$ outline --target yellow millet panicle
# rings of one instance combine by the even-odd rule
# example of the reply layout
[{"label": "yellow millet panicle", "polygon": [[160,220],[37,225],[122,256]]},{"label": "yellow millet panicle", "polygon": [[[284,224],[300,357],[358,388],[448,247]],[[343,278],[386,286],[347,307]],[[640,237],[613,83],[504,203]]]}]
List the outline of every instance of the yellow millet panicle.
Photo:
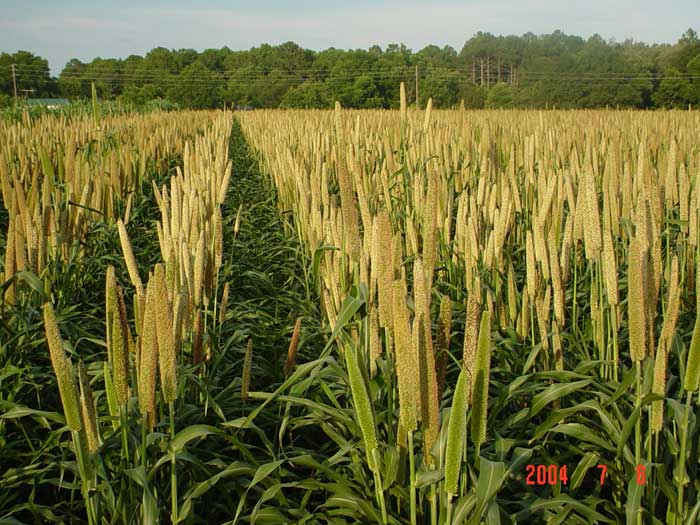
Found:
[{"label": "yellow millet panicle", "polygon": [[[11,276],[15,274],[16,268],[15,264],[16,260],[15,255],[14,228],[12,216],[11,214],[8,226],[6,245],[4,274],[9,278]],[[9,305],[15,304],[16,286],[14,282],[8,287],[4,295],[5,302]]]},{"label": "yellow millet panicle", "polygon": [[45,303],[43,309],[45,330],[52,364],[57,380],[60,395],[68,428],[73,431],[78,431],[82,428],[81,419],[81,412],[77,387],[71,362],[69,357],[65,355],[63,344],[51,303]]},{"label": "yellow millet panicle", "polygon": [[221,213],[221,210],[218,206],[215,208],[213,220],[214,224],[213,228],[214,232],[214,252],[215,270],[218,271],[222,264],[223,260],[223,221]]},{"label": "yellow millet panicle", "polygon": [[382,209],[375,219],[378,223],[378,250],[379,254],[378,261],[378,271],[377,280],[379,305],[379,325],[385,328],[390,328],[392,324],[393,287],[394,273],[393,258],[391,252],[393,245],[393,236],[391,223],[388,213]]},{"label": "yellow millet panicle", "polygon": [[466,385],[468,389],[466,400],[467,404],[471,404],[474,380],[474,371],[477,347],[479,324],[480,306],[477,298],[475,294],[470,294],[467,301],[463,350],[463,367],[466,377]]},{"label": "yellow millet panicle", "polygon": [[296,362],[296,356],[299,345],[302,318],[298,317],[295,323],[290,343],[288,348],[287,357],[283,371],[285,376],[288,376],[295,366]]},{"label": "yellow millet panicle", "polygon": [[341,208],[343,225],[344,239],[347,251],[353,261],[358,261],[361,247],[358,222],[357,203],[353,184],[352,177],[348,171],[346,156],[344,134],[342,122],[342,114],[340,104],[336,101],[335,114],[336,125],[337,155],[336,174],[340,191]]},{"label": "yellow millet panicle", "polygon": [[105,329],[108,360],[112,360],[113,345],[112,338],[112,323],[116,315],[117,306],[116,291],[117,285],[115,269],[112,265],[108,265],[106,273],[105,288],[105,305],[106,321]]},{"label": "yellow millet panicle", "polygon": [[659,346],[664,346],[668,350],[671,346],[675,332],[676,324],[678,318],[680,306],[681,290],[679,280],[679,264],[678,257],[674,255],[671,265],[668,287],[668,296],[665,309],[664,321],[661,333],[659,339]]},{"label": "yellow millet panicle", "polygon": [[428,276],[419,256],[414,262],[414,302],[416,313],[414,320],[414,343],[419,361],[421,414],[421,420],[423,424],[425,452],[428,457],[439,432],[439,405],[435,358],[432,340],[430,317],[430,293],[427,287]]},{"label": "yellow millet panicle", "polygon": [[423,225],[423,252],[424,270],[426,278],[426,285],[429,294],[432,287],[433,277],[437,248],[436,244],[437,222],[436,218],[437,210],[438,188],[437,173],[432,169],[428,171],[428,185],[422,225]]},{"label": "yellow millet panicle", "polygon": [[80,389],[80,398],[82,418],[84,428],[90,454],[94,454],[99,450],[100,441],[95,408],[93,394],[89,381],[87,370],[82,360],[78,365],[78,373]]},{"label": "yellow millet panicle", "polygon": [[430,97],[427,102],[424,120],[423,125],[423,133],[428,133],[430,129],[430,125],[432,108],[433,103]]},{"label": "yellow millet panicle", "polygon": [[251,338],[249,338],[247,344],[244,356],[243,370],[242,373],[241,396],[244,402],[248,399],[249,395],[249,391],[250,385],[252,364],[253,342]]},{"label": "yellow millet panicle", "polygon": [[560,326],[563,326],[565,322],[565,290],[562,282],[559,261],[559,255],[557,251],[557,247],[553,231],[550,230],[547,244],[549,252],[550,273],[551,279],[554,316]]},{"label": "yellow millet panicle", "polygon": [[519,305],[517,296],[515,275],[512,264],[509,262],[508,268],[507,291],[507,302],[509,319],[511,323],[517,323]]},{"label": "yellow millet panicle", "polygon": [[192,355],[192,360],[193,364],[197,365],[203,361],[203,341],[204,331],[202,310],[200,308],[196,308],[194,315],[194,319],[192,331],[193,332]]},{"label": "yellow millet panicle", "polygon": [[378,311],[375,307],[370,313],[369,326],[370,334],[369,332],[370,364],[370,375],[372,378],[376,374],[377,368],[377,359],[382,356],[383,346],[380,337],[379,316]]},{"label": "yellow millet panicle", "polygon": [[473,414],[471,425],[471,434],[473,442],[477,447],[484,442],[486,437],[487,413],[490,373],[491,346],[490,325],[490,318],[488,311],[484,311],[482,315],[479,330],[477,349],[475,362],[473,392],[472,391]]},{"label": "yellow millet panicle", "polygon": [[139,390],[138,395],[139,407],[143,415],[147,417],[148,427],[153,428],[155,421],[156,401],[155,403],[158,360],[158,347],[156,321],[157,311],[155,282],[151,279],[146,291],[143,332],[140,338],[141,345],[140,352],[139,382],[138,386]]},{"label": "yellow millet panicle", "polygon": [[204,232],[202,231],[199,236],[196,248],[194,265],[193,286],[194,306],[198,307],[202,305],[204,281],[205,279],[205,272],[206,256]]},{"label": "yellow millet panicle", "polygon": [[591,261],[597,258],[602,246],[600,227],[600,215],[598,205],[598,195],[594,176],[588,169],[584,169],[583,180],[584,187],[581,189],[584,191],[583,212],[584,245],[586,258]]},{"label": "yellow millet panicle", "polygon": [[177,397],[177,364],[176,347],[173,327],[172,308],[168,298],[166,278],[162,264],[157,264],[154,271],[156,332],[157,336],[160,377],[163,396],[166,403],[172,403]]},{"label": "yellow millet panicle", "polygon": [[560,371],[564,370],[563,352],[560,329],[556,319],[552,321],[552,343],[553,351],[555,359],[555,366],[556,370]]},{"label": "yellow millet panicle", "polygon": [[230,282],[227,281],[224,285],[224,288],[222,296],[220,309],[219,314],[219,323],[223,324],[226,318],[227,311],[229,298],[230,286]]},{"label": "yellow millet panicle", "polygon": [[117,223],[122,250],[130,278],[138,294],[143,294],[143,285],[138,270],[138,266],[124,223],[119,219]]},{"label": "yellow millet panicle", "polygon": [[[665,343],[661,343],[655,357],[653,380],[652,387],[652,393],[657,395],[664,396],[666,388],[666,372],[668,355]],[[652,402],[650,422],[650,428],[653,433],[657,433],[662,429],[663,423],[663,400],[656,400]]]},{"label": "yellow millet panicle", "polygon": [[[664,322],[655,358],[652,392],[664,397],[666,388],[666,372],[668,357],[668,350],[671,346],[678,316],[680,303],[679,270],[678,258],[674,255],[671,265],[668,296]],[[651,428],[652,432],[659,432],[663,424],[663,401],[657,400],[652,403]]]},{"label": "yellow millet panicle", "polygon": [[531,230],[528,230],[526,236],[526,274],[528,293],[531,301],[533,300],[537,290],[537,277],[533,238]]},{"label": "yellow millet panicle", "polygon": [[438,400],[442,400],[442,396],[445,386],[445,378],[450,348],[450,340],[452,325],[452,304],[449,296],[443,295],[441,299],[439,311],[435,348],[436,364],[436,373],[438,388]]},{"label": "yellow millet panicle", "polygon": [[615,306],[619,303],[617,268],[616,257],[611,232],[609,228],[604,228],[603,235],[603,269],[606,291],[608,299],[610,305]]},{"label": "yellow millet panicle", "polygon": [[418,360],[413,348],[408,310],[406,303],[406,282],[400,279],[393,282],[393,328],[399,396],[400,420],[403,431],[410,431],[416,429],[417,419],[417,406],[420,383],[418,375]]},{"label": "yellow millet panicle", "polygon": [[627,304],[629,324],[629,339],[630,355],[633,361],[640,361],[644,360],[647,345],[646,336],[647,332],[646,325],[646,274],[647,257],[646,252],[639,239],[635,237],[629,245],[628,264],[628,277]]},{"label": "yellow millet panicle", "polygon": [[112,368],[114,379],[114,386],[118,403],[123,406],[128,402],[129,394],[129,348],[131,336],[130,336],[123,293],[122,289],[116,284],[116,309],[113,316],[111,329],[112,353]]}]

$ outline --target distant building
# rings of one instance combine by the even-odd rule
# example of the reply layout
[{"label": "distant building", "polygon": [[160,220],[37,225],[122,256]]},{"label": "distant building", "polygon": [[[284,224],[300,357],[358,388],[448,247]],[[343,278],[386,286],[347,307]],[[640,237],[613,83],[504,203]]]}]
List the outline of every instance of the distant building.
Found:
[{"label": "distant building", "polygon": [[62,106],[66,106],[70,104],[70,100],[63,98],[28,98],[26,104],[32,106],[43,106],[49,109],[56,109]]}]

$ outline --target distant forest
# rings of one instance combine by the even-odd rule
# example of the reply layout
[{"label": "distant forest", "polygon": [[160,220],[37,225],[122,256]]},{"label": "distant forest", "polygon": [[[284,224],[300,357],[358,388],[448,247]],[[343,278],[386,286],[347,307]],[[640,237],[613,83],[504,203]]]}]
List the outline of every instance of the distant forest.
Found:
[{"label": "distant forest", "polygon": [[174,107],[209,108],[227,106],[259,108],[330,108],[337,99],[348,108],[396,108],[399,103],[399,82],[406,82],[408,100],[424,105],[429,96],[438,108],[455,107],[463,101],[466,108],[596,108],[605,107],[644,108],[684,108],[700,104],[700,40],[695,30],[689,28],[675,44],[648,44],[629,40],[624,42],[606,41],[597,34],[587,39],[557,31],[546,35],[498,36],[481,32],[470,38],[459,52],[451,47],[428,46],[415,53],[403,45],[373,46],[366,50],[307,50],[292,42],[275,46],[264,44],[246,51],[233,51],[227,47],[199,52],[192,49],[171,50],[158,46],[144,56],[132,55],[124,59],[97,58],[87,63],[71,59],[56,78],[51,77],[47,60],[26,51],[0,54],[0,105],[12,105],[14,92],[12,63],[19,96],[88,98],[94,81],[99,98],[139,105],[157,102]]}]

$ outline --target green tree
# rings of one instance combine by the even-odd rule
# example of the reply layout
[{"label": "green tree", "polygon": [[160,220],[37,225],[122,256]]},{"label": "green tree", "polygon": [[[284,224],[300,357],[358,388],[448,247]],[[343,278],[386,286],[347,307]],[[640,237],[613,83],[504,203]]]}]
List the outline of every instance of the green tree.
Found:
[{"label": "green tree", "polygon": [[308,80],[297,86],[290,88],[284,96],[279,107],[288,108],[301,108],[305,109],[324,108],[331,108],[334,102],[329,95],[327,88],[323,82],[314,81]]},{"label": "green tree", "polygon": [[485,105],[486,97],[485,89],[471,82],[463,82],[460,88],[459,96],[460,102],[464,101],[465,108],[470,109],[483,109]]},{"label": "green tree", "polygon": [[55,81],[51,76],[47,60],[30,52],[21,50],[11,54],[0,52],[0,92],[11,96],[15,93],[12,78],[12,64],[15,64],[15,74],[18,93],[21,97],[25,93],[21,90],[31,90],[29,97],[39,97],[54,96],[57,92],[57,86]]},{"label": "green tree", "polygon": [[182,106],[196,109],[211,108],[219,106],[222,102],[223,82],[220,76],[198,63],[192,63],[184,69],[178,77],[177,81],[167,92],[167,98]]},{"label": "green tree", "polygon": [[688,62],[686,70],[689,76],[690,85],[689,102],[692,104],[700,104],[700,53]]},{"label": "green tree", "polygon": [[61,72],[58,79],[58,84],[60,92],[63,96],[73,98],[86,97],[90,97],[90,82],[85,75],[87,67],[84,63],[77,59],[71,59],[66,65]]},{"label": "green tree", "polygon": [[427,72],[421,88],[423,97],[431,97],[436,107],[441,108],[448,108],[458,105],[460,101],[460,93],[462,85],[465,81],[463,77],[459,72],[441,68],[439,69],[431,68]]},{"label": "green tree", "polygon": [[692,102],[692,88],[688,79],[681,77],[682,73],[678,69],[670,68],[666,72],[652,98],[655,105],[662,108],[681,108],[685,107]]},{"label": "green tree", "polygon": [[505,84],[498,84],[488,91],[486,101],[486,107],[492,109],[507,108],[511,108],[515,106],[516,99],[515,94],[515,89]]}]

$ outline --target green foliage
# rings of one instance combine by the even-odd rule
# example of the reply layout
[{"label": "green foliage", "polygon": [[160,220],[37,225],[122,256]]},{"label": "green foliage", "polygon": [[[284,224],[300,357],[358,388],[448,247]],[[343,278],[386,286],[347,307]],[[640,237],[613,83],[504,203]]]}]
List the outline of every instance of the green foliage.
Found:
[{"label": "green foliage", "polygon": [[681,77],[681,73],[678,69],[670,68],[666,73],[666,77],[660,83],[652,98],[656,106],[664,108],[681,108],[685,107],[692,102],[692,94],[690,81]]},{"label": "green foliage", "polygon": [[321,82],[307,80],[300,85],[290,88],[284,96],[279,107],[288,108],[312,109],[317,108],[328,108],[331,104],[331,97],[325,84]]},{"label": "green foliage", "polygon": [[[18,64],[19,89],[34,88],[34,96],[90,97],[90,84],[94,80],[99,99],[117,98],[139,107],[154,99],[164,97],[182,107],[201,108],[219,107],[224,103],[238,106],[300,108],[332,108],[337,99],[346,108],[397,108],[399,104],[397,84],[404,81],[409,103],[416,103],[415,74],[417,66],[421,106],[431,96],[436,108],[457,107],[463,99],[467,109],[520,107],[524,108],[677,107],[700,103],[700,78],[700,65],[700,43],[694,30],[687,30],[675,45],[653,46],[633,41],[607,42],[597,34],[587,39],[557,31],[545,35],[499,36],[481,32],[468,39],[459,53],[454,48],[429,45],[415,53],[403,45],[391,44],[384,49],[375,45],[366,50],[340,50],[333,48],[317,52],[303,48],[291,41],[275,46],[265,44],[240,52],[227,48],[203,50],[154,48],[143,57],[134,54],[124,59],[95,59],[85,64],[76,58],[69,61],[56,79],[51,78],[46,60],[26,52],[0,55],[0,93],[12,94],[10,63]],[[22,67],[43,70],[41,76],[21,76]]]},{"label": "green foliage", "polygon": [[489,90],[487,95],[485,104],[487,108],[495,109],[504,108],[510,108],[515,107],[516,103],[515,95],[516,96],[515,89],[504,84],[498,84]]},{"label": "green foliage", "polygon": [[168,89],[167,94],[169,99],[183,107],[198,109],[210,108],[219,106],[222,102],[222,98],[223,82],[219,75],[206,68],[203,64],[196,62],[185,67],[178,77],[177,81]]},{"label": "green foliage", "polygon": [[0,53],[0,93],[7,95],[13,95],[12,66],[14,63],[18,91],[18,95],[23,95],[22,89],[31,90],[29,96],[34,98],[49,97],[56,94],[56,80],[51,77],[47,60],[30,52],[21,50],[14,53]]}]

